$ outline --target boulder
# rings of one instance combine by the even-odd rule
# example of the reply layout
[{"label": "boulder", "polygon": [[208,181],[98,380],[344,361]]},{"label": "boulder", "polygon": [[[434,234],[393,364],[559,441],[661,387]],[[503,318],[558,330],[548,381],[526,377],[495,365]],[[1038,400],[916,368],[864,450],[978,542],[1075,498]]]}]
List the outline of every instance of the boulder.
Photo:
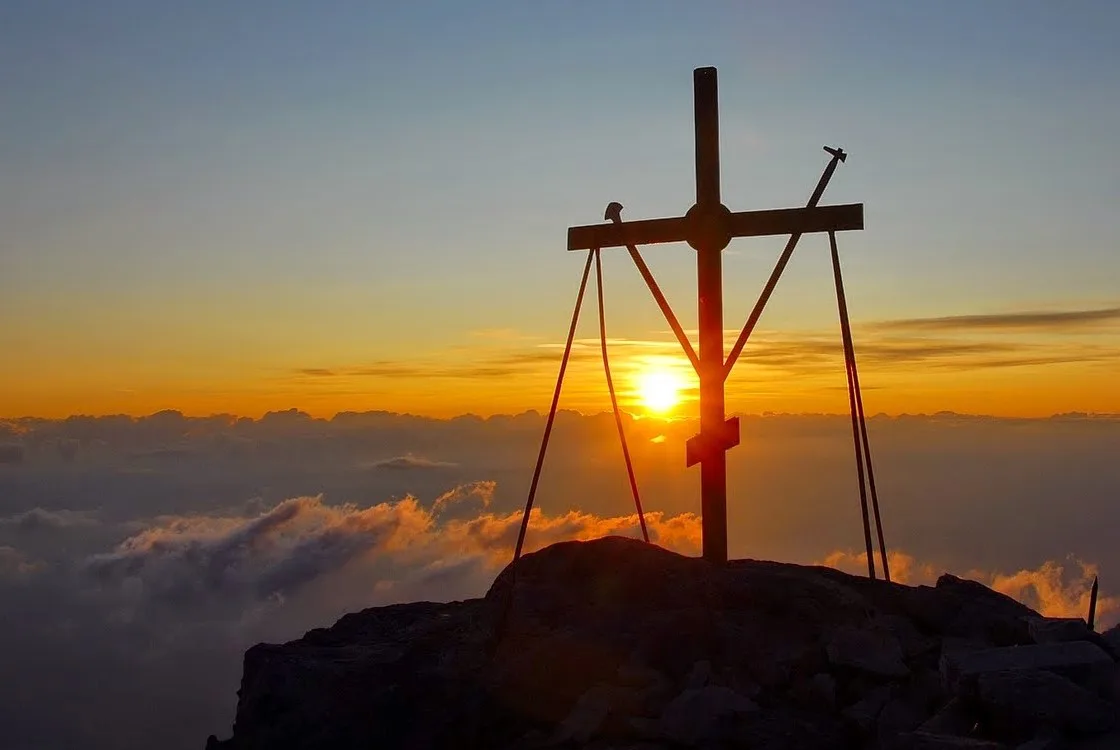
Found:
[{"label": "boulder", "polygon": [[963,684],[973,683],[979,675],[994,672],[1048,670],[1068,677],[1078,682],[1098,682],[1112,676],[1115,670],[1115,664],[1111,657],[1096,645],[1083,641],[1065,642],[972,650],[963,649],[944,652],[941,659],[941,673],[947,689],[958,692]]},{"label": "boulder", "polygon": [[980,583],[945,574],[938,579],[935,589],[940,595],[942,604],[939,615],[943,618],[939,630],[946,635],[975,640],[998,646],[1022,645],[1031,643],[1027,620],[1040,615],[1029,608],[1005,595],[993,591]]},{"label": "boulder", "polygon": [[1000,743],[986,740],[964,737],[934,734],[918,731],[902,734],[892,740],[890,744],[886,746],[892,750],[1010,750],[1007,745]]},{"label": "boulder", "polygon": [[1046,732],[1065,731],[1074,735],[1089,735],[1102,734],[1114,728],[1116,721],[1116,708],[1063,676],[1044,670],[1014,670],[982,673],[977,678],[977,699],[988,721],[1006,734],[1023,733],[1027,739]]},{"label": "boulder", "polygon": [[791,698],[799,705],[806,707],[819,708],[823,707],[830,708],[835,707],[837,699],[837,681],[830,673],[820,672],[815,674],[806,680],[797,683],[790,691]]},{"label": "boulder", "polygon": [[661,717],[660,730],[663,736],[675,742],[690,745],[729,738],[734,735],[736,722],[740,715],[759,710],[756,703],[728,688],[719,686],[708,686],[698,689],[687,689],[669,703]]},{"label": "boulder", "polygon": [[864,732],[870,731],[874,725],[884,707],[892,698],[892,689],[888,686],[882,686],[873,690],[858,701],[847,707],[842,711],[842,715]]},{"label": "boulder", "polygon": [[953,697],[932,716],[925,720],[916,730],[921,732],[940,735],[962,736],[969,735],[977,723],[976,713],[958,697]]},{"label": "boulder", "polygon": [[1059,746],[1059,750],[1115,750],[1120,747],[1120,732],[1115,732],[1107,735],[1103,735],[1078,741],[1074,743],[1066,743]]},{"label": "boulder", "polygon": [[636,702],[629,713],[638,717],[651,717],[660,715],[664,707],[673,696],[673,684],[666,676],[654,669],[626,665],[620,667],[616,676],[615,683],[619,688],[629,688],[633,690],[626,694],[633,697]]},{"label": "boulder", "polygon": [[908,661],[931,654],[935,657],[940,645],[940,639],[922,633],[911,620],[904,616],[895,614],[879,614],[872,618],[868,625],[869,629],[887,632],[894,636],[902,652],[903,660]]},{"label": "boulder", "polygon": [[793,710],[779,706],[775,706],[745,714],[740,717],[733,734],[727,741],[718,745],[701,744],[700,748],[718,748],[722,750],[734,748],[756,748],[760,750],[847,750],[853,746],[851,736],[839,718],[825,715]]},{"label": "boulder", "polygon": [[892,686],[889,700],[885,704],[875,720],[875,733],[881,745],[887,745],[895,736],[917,729],[933,715],[941,705],[942,693],[940,686],[939,675],[930,669],[914,674],[909,680]]},{"label": "boulder", "polygon": [[1102,638],[1111,650],[1114,655],[1120,656],[1120,623],[1101,634]]},{"label": "boulder", "polygon": [[712,679],[712,666],[710,662],[706,660],[702,660],[695,663],[685,682],[685,688],[688,689],[698,690],[707,686]]},{"label": "boulder", "polygon": [[883,707],[876,720],[875,727],[876,734],[881,744],[886,744],[900,734],[914,730],[921,725],[928,715],[921,705],[901,694],[895,694]]},{"label": "boulder", "polygon": [[615,691],[621,690],[612,686],[599,685],[586,692],[576,703],[572,710],[557,727],[548,744],[557,745],[570,741],[586,743],[602,728],[616,701]]},{"label": "boulder", "polygon": [[1055,736],[1036,737],[1021,744],[1016,746],[1015,750],[1069,750],[1069,745],[1061,736],[1053,735]]},{"label": "boulder", "polygon": [[1040,644],[1087,640],[1092,640],[1092,634],[1086,622],[1080,618],[1028,618],[1028,630],[1034,643]]},{"label": "boulder", "polygon": [[658,683],[666,679],[661,673],[654,669],[638,665],[624,664],[617,669],[615,683],[619,685],[640,688],[645,688]]},{"label": "boulder", "polygon": [[834,666],[847,667],[878,677],[889,678],[900,678],[908,676],[910,671],[903,660],[901,647],[893,634],[886,630],[865,629],[848,626],[840,628],[835,632],[826,649],[829,662]]},{"label": "boulder", "polygon": [[452,726],[455,715],[441,709],[449,701],[463,700],[462,710],[483,710],[470,695],[463,701],[464,675],[483,667],[480,634],[470,629],[471,618],[482,610],[481,601],[444,604],[418,603],[379,608],[344,617],[328,631],[312,631],[304,639],[282,646],[257,644],[246,653],[234,730],[235,747],[252,748],[328,747],[333,748],[368,747],[377,737],[389,747],[421,742],[436,746],[461,729]]}]

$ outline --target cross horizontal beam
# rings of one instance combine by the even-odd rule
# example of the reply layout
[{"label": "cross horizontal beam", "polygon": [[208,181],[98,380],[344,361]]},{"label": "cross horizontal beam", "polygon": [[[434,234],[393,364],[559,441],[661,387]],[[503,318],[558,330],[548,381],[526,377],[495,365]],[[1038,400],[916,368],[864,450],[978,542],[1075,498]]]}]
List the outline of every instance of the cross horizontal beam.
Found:
[{"label": "cross horizontal beam", "polygon": [[[718,220],[722,225],[722,233],[729,237],[742,237],[799,234],[838,231],[862,230],[864,226],[862,203],[814,207],[735,212],[727,212]],[[688,216],[682,217],[569,227],[568,251],[668,243],[687,241],[700,234],[712,231],[710,221],[702,222]]]}]

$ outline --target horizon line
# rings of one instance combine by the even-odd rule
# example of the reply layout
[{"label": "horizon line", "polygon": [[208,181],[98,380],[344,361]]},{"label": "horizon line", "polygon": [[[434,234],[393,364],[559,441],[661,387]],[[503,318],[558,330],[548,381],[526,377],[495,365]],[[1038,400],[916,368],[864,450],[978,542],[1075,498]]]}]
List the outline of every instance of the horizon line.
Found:
[{"label": "horizon line", "polygon": [[[131,414],[123,412],[89,413],[76,413],[61,417],[48,417],[32,415],[12,416],[0,416],[0,423],[41,422],[65,422],[71,420],[127,419],[136,421],[174,415],[185,420],[206,420],[223,418],[239,421],[260,422],[270,417],[294,416],[316,422],[330,423],[340,418],[373,415],[447,422],[471,418],[483,421],[492,419],[530,417],[544,417],[546,413],[533,407],[517,412],[497,412],[485,415],[470,411],[444,417],[383,409],[372,409],[360,411],[339,411],[330,416],[317,416],[297,407],[285,409],[269,410],[255,417],[228,412],[187,414],[177,409],[163,409],[145,414]],[[1010,421],[1041,421],[1059,419],[1120,420],[1120,412],[1071,411],[1035,416],[1020,416],[940,410],[935,412],[905,412],[891,413],[883,411],[868,415],[868,419],[931,418],[961,418]],[[849,412],[791,412],[764,410],[756,412],[742,411],[729,412],[728,417],[753,418],[781,418],[785,417],[818,418],[851,418]],[[659,421],[668,423],[698,421],[698,416],[669,416],[637,413],[622,408],[622,413],[637,421]],[[562,407],[556,413],[590,418],[612,415],[610,410],[584,411]]]}]

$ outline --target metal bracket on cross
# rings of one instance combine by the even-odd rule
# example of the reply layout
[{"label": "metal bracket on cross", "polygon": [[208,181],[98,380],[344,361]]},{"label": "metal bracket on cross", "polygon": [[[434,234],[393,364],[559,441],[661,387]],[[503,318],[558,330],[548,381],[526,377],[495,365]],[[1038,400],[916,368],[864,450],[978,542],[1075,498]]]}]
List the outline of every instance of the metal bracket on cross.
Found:
[{"label": "metal bracket on cross", "polygon": [[690,467],[702,461],[708,456],[716,452],[725,452],[740,444],[740,418],[736,416],[725,421],[720,429],[710,432],[702,432],[686,440],[686,466]]}]

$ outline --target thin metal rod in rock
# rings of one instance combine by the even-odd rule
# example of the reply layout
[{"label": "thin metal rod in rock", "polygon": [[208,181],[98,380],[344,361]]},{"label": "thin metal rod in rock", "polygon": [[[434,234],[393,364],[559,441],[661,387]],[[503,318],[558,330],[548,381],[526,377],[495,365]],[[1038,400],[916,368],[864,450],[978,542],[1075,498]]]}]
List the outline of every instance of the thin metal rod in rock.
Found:
[{"label": "thin metal rod in rock", "polygon": [[865,485],[864,460],[860,438],[859,410],[857,404],[854,360],[852,358],[851,335],[838,253],[833,232],[829,233],[834,277],[844,350],[850,409],[860,495],[863,525],[869,578],[876,579],[873,545],[871,535],[867,493]]},{"label": "thin metal rod in rock", "polygon": [[850,354],[853,379],[858,410],[863,449],[866,466],[868,483],[877,535],[884,578],[887,582],[891,582],[888,560],[888,553],[886,548],[871,454],[861,390],[855,356],[853,342],[853,348]]},{"label": "thin metal rod in rock", "polygon": [[1091,589],[1090,600],[1087,624],[1090,631],[1095,630],[1095,619],[1099,581],[1096,575]]},{"label": "thin metal rod in rock", "polygon": [[847,332],[845,350],[846,358],[850,361],[861,434],[864,461],[866,466],[867,478],[880,552],[880,557],[885,581],[890,582],[888,555],[882,523],[866,421],[854,344],[842,281],[838,251],[834,232],[829,234],[829,238],[835,273],[840,284],[839,288],[843,299],[842,325]]},{"label": "thin metal rod in rock", "polygon": [[564,376],[570,356],[588,278],[594,254],[589,253],[582,277],[554,392],[525,508],[513,559],[515,563],[521,554],[532,508],[549,440],[556,414]]},{"label": "thin metal rod in rock", "polygon": [[[790,237],[766,284],[735,343],[729,352],[723,368],[723,377],[726,379],[732,370],[736,361],[750,337],[763,311],[795,249],[802,233],[794,233]],[[847,154],[840,148],[833,149],[826,146],[825,149],[832,157],[807,203],[806,208],[813,208],[817,206],[839,162],[845,161]]]},{"label": "thin metal rod in rock", "polygon": [[600,335],[603,364],[614,416],[620,440],[630,486],[644,540],[648,544],[650,540],[641,503],[640,496],[625,435],[621,412],[619,408],[609,363],[605,319],[605,307],[601,255],[601,250],[595,249],[594,254],[596,273]]}]

